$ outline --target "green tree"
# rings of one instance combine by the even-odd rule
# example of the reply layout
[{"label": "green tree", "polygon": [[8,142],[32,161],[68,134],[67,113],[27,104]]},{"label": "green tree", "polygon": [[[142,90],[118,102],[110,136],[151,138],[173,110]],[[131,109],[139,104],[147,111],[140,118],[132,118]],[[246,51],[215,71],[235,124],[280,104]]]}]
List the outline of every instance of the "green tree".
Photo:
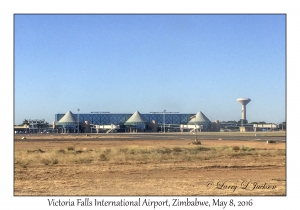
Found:
[{"label": "green tree", "polygon": [[29,125],[29,121],[26,119],[25,118],[22,124],[23,125]]},{"label": "green tree", "polygon": [[47,122],[44,123],[40,126],[44,129],[50,128],[49,127],[49,123]]},{"label": "green tree", "polygon": [[43,123],[39,122],[36,124],[37,129],[38,127],[38,132],[42,132],[41,131],[42,128],[43,130],[49,128],[49,123],[47,122]]},{"label": "green tree", "polygon": [[42,125],[39,121],[38,123],[37,121],[36,128],[38,128],[38,132],[40,132],[41,127],[42,129]]}]

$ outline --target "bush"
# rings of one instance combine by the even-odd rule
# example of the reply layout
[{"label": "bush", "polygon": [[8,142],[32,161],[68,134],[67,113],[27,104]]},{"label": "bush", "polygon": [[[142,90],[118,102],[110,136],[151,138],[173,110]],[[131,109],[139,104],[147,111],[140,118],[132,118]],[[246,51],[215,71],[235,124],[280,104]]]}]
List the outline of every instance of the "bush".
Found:
[{"label": "bush", "polygon": [[151,150],[149,149],[140,149],[140,153],[143,154],[151,154]]},{"label": "bush", "polygon": [[107,161],[108,159],[108,158],[105,154],[101,154],[99,157],[101,161]]},{"label": "bush", "polygon": [[60,153],[65,154],[65,150],[64,149],[60,149],[56,152]]},{"label": "bush", "polygon": [[161,149],[157,149],[156,152],[158,153],[165,154],[169,154],[173,151],[169,148],[165,148]]},{"label": "bush", "polygon": [[236,152],[240,150],[240,147],[236,146],[233,146],[232,149],[233,150]]},{"label": "bush", "polygon": [[36,149],[38,150],[27,150],[27,153],[44,153],[46,152],[40,149]]},{"label": "bush", "polygon": [[243,151],[246,151],[251,152],[249,151],[255,150],[249,147],[241,147],[242,152]]},{"label": "bush", "polygon": [[129,148],[120,148],[119,151],[125,153],[127,153],[128,149]]},{"label": "bush", "polygon": [[212,148],[204,147],[198,146],[197,147],[193,149],[196,151],[206,151],[215,150]]},{"label": "bush", "polygon": [[66,150],[70,151],[74,151],[76,149],[72,146],[70,146],[66,148],[68,149]]},{"label": "bush", "polygon": [[41,161],[44,165],[51,165],[58,164],[59,160],[58,162],[58,159],[54,158],[42,158]]},{"label": "bush", "polygon": [[175,152],[181,152],[183,150],[179,147],[174,147],[173,150]]},{"label": "bush", "polygon": [[84,152],[83,150],[79,149],[80,150],[76,150],[76,154],[80,154]]},{"label": "bush", "polygon": [[107,155],[111,152],[111,149],[109,148],[105,148],[103,152],[106,156]]}]

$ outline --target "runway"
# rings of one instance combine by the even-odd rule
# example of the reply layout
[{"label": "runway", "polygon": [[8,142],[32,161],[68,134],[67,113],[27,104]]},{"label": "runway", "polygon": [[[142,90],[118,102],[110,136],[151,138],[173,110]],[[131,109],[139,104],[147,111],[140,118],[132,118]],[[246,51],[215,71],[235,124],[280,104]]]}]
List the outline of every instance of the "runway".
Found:
[{"label": "runway", "polygon": [[[111,133],[75,134],[77,133],[69,134],[19,134],[15,134],[14,139],[16,141],[76,141],[101,141],[110,140],[108,141],[117,140],[128,140],[126,141],[135,140],[194,140],[197,136],[197,139],[202,140],[226,140],[249,141],[268,141],[286,142],[286,138],[285,133],[281,132],[263,132],[259,134],[251,132],[246,133],[234,132],[228,132],[224,133],[218,132],[202,132],[194,133],[184,132],[156,133],[151,132],[147,133]],[[27,139],[22,139],[23,136]]]}]

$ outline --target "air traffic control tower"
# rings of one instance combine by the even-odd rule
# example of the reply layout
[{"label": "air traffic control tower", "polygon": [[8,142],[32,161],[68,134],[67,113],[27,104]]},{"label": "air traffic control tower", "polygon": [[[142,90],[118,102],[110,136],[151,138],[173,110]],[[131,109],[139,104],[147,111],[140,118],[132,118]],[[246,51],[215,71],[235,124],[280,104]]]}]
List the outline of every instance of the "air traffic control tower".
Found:
[{"label": "air traffic control tower", "polygon": [[246,119],[246,105],[252,100],[248,98],[238,98],[237,101],[242,105],[242,109],[241,122],[242,126],[243,124],[247,124],[248,122]]}]

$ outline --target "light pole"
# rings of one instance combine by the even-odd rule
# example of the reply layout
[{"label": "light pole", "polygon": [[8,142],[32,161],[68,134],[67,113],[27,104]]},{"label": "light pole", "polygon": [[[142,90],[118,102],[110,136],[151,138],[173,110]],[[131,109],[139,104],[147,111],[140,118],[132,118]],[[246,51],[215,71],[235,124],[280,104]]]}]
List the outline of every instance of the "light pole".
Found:
[{"label": "light pole", "polygon": [[[161,133],[164,126],[164,133],[165,131],[165,113],[180,113],[178,112],[166,112],[166,110],[162,111],[164,112],[149,112],[152,114],[158,113],[162,114],[161,113],[163,114],[163,121],[161,125],[160,124],[161,128],[161,132],[160,130]],[[156,119],[158,120],[157,117]]]},{"label": "light pole", "polygon": [[77,109],[78,113],[78,118],[77,116],[78,120],[78,125],[77,132],[79,135],[79,113],[80,109]]},{"label": "light pole", "polygon": [[195,136],[195,142],[197,142],[198,141],[197,136],[197,129],[196,122],[196,118],[194,118],[195,122],[195,134],[196,138]]},{"label": "light pole", "polygon": [[[241,119],[241,131],[239,132],[243,132],[243,119]],[[243,109],[242,112],[242,116],[244,112],[244,111]]]},{"label": "light pole", "polygon": [[165,132],[165,111],[167,110],[164,110],[163,114],[163,118],[164,130],[164,134]]}]

